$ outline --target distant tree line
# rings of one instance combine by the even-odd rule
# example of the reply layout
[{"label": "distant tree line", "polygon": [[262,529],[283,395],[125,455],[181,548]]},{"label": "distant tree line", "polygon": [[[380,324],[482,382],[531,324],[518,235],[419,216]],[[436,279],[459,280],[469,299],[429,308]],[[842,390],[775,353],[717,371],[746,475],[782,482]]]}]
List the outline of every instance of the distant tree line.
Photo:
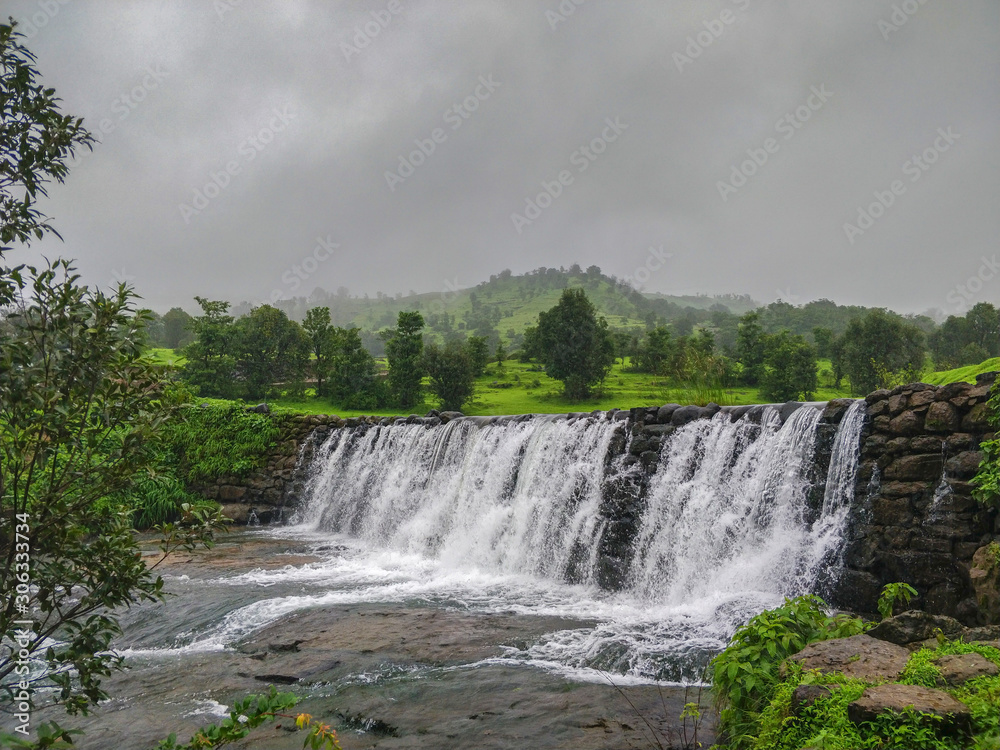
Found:
[{"label": "distant tree line", "polygon": [[[567,269],[540,268],[519,277],[506,270],[462,294],[469,307],[442,308],[437,294],[398,299],[379,294],[380,312],[367,320],[387,324],[373,329],[335,323],[350,318],[350,306],[359,301],[341,287],[334,296],[318,290],[313,295],[329,300],[341,312],[297,298],[294,309],[303,322],[293,321],[288,301],[249,308],[239,316],[213,302],[196,318],[175,307],[161,317],[152,313],[148,331],[152,344],[185,351],[189,360],[183,376],[203,393],[255,399],[283,392],[296,396],[312,385],[314,394],[347,409],[415,408],[428,394],[451,410],[474,399],[474,382],[493,358],[500,368],[508,355],[542,364],[553,378],[562,380],[566,397],[580,401],[603,381],[615,360],[633,371],[656,374],[680,386],[699,384],[712,388],[739,386],[760,388],[762,398],[775,401],[814,398],[818,390],[817,364],[821,359],[824,384],[862,394],[907,378],[916,379],[929,367],[946,370],[1000,356],[1000,313],[992,304],[978,303],[964,316],[951,316],[939,326],[927,315],[900,315],[884,309],[839,305],[824,299],[798,306],[779,301],[735,315],[726,305],[708,298],[674,298],[706,305],[686,308],[669,299],[646,296],[595,266],[583,269],[575,265]],[[499,333],[502,323],[533,296],[560,288],[559,302],[526,328]],[[724,298],[735,307],[752,307],[749,297]],[[401,309],[388,313],[409,301],[425,310]]]}]

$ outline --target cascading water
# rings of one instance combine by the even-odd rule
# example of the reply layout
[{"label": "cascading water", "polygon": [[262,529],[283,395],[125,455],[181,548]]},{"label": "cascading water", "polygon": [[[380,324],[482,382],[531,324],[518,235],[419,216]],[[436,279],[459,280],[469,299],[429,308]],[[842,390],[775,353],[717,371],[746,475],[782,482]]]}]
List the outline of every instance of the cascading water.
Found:
[{"label": "cascading water", "polygon": [[[837,431],[821,510],[809,507],[819,409],[803,406],[782,424],[775,408],[759,409],[758,418],[733,421],[726,412],[687,424],[665,439],[658,468],[643,498],[634,499],[642,518],[631,548],[622,551],[631,563],[624,590],[605,592],[596,585],[604,523],[602,490],[621,472],[636,471],[607,458],[622,422],[593,418],[539,417],[483,423],[461,418],[438,430],[415,424],[338,430],[315,452],[300,526],[320,534],[333,534],[359,548],[358,557],[326,571],[331,575],[358,576],[358,559],[375,560],[350,595],[362,600],[435,600],[475,609],[593,618],[597,625],[553,633],[514,658],[556,669],[608,671],[642,680],[696,681],[708,657],[720,649],[738,624],[784,598],[814,590],[825,568],[834,565],[854,490],[865,408],[861,401],[848,409]],[[385,587],[374,582],[380,574],[389,580]]]},{"label": "cascading water", "polygon": [[474,567],[492,572],[529,575],[587,583],[592,580],[596,550],[602,528],[599,515],[606,458],[616,423],[586,419],[572,421],[539,417],[526,422],[478,427],[472,420],[456,420],[439,430],[414,424],[335,433],[315,459],[317,470],[310,483],[307,521],[322,530],[344,532],[376,545],[437,558],[448,565]]}]

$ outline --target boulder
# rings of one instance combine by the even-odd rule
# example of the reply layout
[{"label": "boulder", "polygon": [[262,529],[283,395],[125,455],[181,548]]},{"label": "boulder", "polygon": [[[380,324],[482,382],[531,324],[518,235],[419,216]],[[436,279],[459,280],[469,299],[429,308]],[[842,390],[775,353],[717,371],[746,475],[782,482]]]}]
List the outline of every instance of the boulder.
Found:
[{"label": "boulder", "polygon": [[948,459],[946,463],[946,470],[948,475],[961,479],[969,479],[976,475],[983,455],[980,451],[963,451]]},{"label": "boulder", "polygon": [[954,406],[947,402],[941,401],[937,401],[931,404],[925,418],[925,430],[929,432],[946,433],[955,432],[959,428],[961,420],[957,410]]},{"label": "boulder", "polygon": [[798,663],[806,670],[816,669],[823,673],[839,672],[850,678],[862,679],[869,682],[898,679],[905,667],[910,654],[906,648],[863,634],[845,638],[829,640],[810,644],[788,660]]},{"label": "boulder", "polygon": [[916,454],[912,455],[904,455],[897,459],[885,469],[884,476],[885,480],[921,480],[928,481],[939,479],[941,475],[943,460],[941,454]]},{"label": "boulder", "polygon": [[793,714],[798,715],[805,708],[812,706],[816,700],[826,698],[833,694],[830,687],[825,685],[807,684],[800,684],[793,692],[791,700],[791,710]]},{"label": "boulder", "polygon": [[959,635],[963,630],[962,624],[956,619],[943,615],[936,615],[918,610],[909,610],[893,617],[885,619],[868,633],[872,637],[901,646],[935,637],[935,632],[938,628],[947,637],[953,637]]},{"label": "boulder", "polygon": [[262,403],[252,407],[249,407],[245,410],[249,413],[255,413],[267,415],[271,413],[270,409],[267,403]]},{"label": "boulder", "polygon": [[900,435],[916,435],[923,429],[923,420],[922,415],[914,411],[905,411],[890,420],[889,429],[893,434]]},{"label": "boulder", "polygon": [[700,418],[702,415],[702,411],[701,407],[695,406],[682,406],[672,412],[671,419],[671,424],[675,426],[681,426]]},{"label": "boulder", "polygon": [[783,404],[779,407],[779,415],[782,425],[797,410],[802,407],[803,403],[795,401],[790,401]]},{"label": "boulder", "polygon": [[981,677],[991,677],[1000,674],[1000,667],[978,653],[966,653],[968,654],[947,655],[935,660],[940,671],[943,684],[954,686],[962,684],[969,680]]},{"label": "boulder", "polygon": [[228,485],[226,485],[219,488],[219,499],[224,503],[241,499],[247,492],[247,487]]},{"label": "boulder", "polygon": [[854,399],[844,398],[830,400],[827,404],[823,412],[822,421],[826,423],[835,424],[839,423],[850,406],[854,404]]},{"label": "boulder", "polygon": [[977,549],[973,556],[969,574],[976,602],[987,623],[1000,624],[1000,548],[994,543]]},{"label": "boulder", "polygon": [[961,428],[964,432],[979,433],[990,431],[990,421],[991,411],[987,403],[983,402],[973,406],[963,419],[961,424]]},{"label": "boulder", "polygon": [[890,391],[885,389],[879,389],[869,394],[865,397],[866,403],[870,405],[876,402],[888,399],[890,395]]},{"label": "boulder", "polygon": [[442,422],[443,423],[465,416],[462,412],[458,411],[443,411],[438,415]]},{"label": "boulder", "polygon": [[648,425],[643,428],[643,434],[649,435],[664,436],[668,435],[675,431],[675,427],[670,424],[660,424]]},{"label": "boulder", "polygon": [[942,691],[917,685],[885,684],[865,689],[861,698],[848,705],[848,718],[856,724],[873,721],[881,714],[888,712],[901,713],[907,709],[911,709],[921,713],[933,714],[944,719],[942,730],[951,733],[968,733],[971,722],[971,715],[969,707]]},{"label": "boulder", "polygon": [[249,506],[237,502],[232,504],[222,504],[222,515],[226,518],[230,518],[235,525],[246,525],[249,517]]}]

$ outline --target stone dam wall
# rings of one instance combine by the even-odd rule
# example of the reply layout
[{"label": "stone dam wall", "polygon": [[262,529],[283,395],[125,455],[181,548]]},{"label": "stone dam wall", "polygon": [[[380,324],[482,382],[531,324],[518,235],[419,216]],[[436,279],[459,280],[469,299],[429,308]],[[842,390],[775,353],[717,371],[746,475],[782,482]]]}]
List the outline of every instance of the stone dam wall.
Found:
[{"label": "stone dam wall", "polygon": [[[1000,538],[1000,520],[995,508],[982,508],[972,497],[970,483],[981,460],[980,443],[993,437],[986,404],[997,373],[988,373],[975,384],[957,383],[939,387],[918,383],[874,392],[865,399],[868,413],[861,438],[860,469],[841,567],[820,593],[836,605],[859,612],[874,612],[882,585],[903,580],[919,591],[912,605],[932,613],[953,615],[968,625],[1000,623],[1000,565],[986,545]],[[608,461],[624,455],[624,463],[635,468],[607,484],[601,514],[608,525],[601,542],[598,583],[608,588],[620,587],[628,572],[629,549],[639,530],[649,478],[656,472],[663,445],[679,426],[726,411],[734,418],[758,419],[765,406],[720,407],[714,403],[704,407],[669,404],[665,406],[566,414],[556,418],[612,420],[623,424],[610,449]],[[341,418],[334,415],[275,415],[282,436],[261,470],[245,478],[221,477],[192,489],[223,504],[225,513],[239,525],[254,517],[262,524],[286,521],[303,494],[313,451],[335,429],[361,429],[398,424],[425,424],[429,430],[460,416],[457,412],[431,412],[426,416]],[[825,403],[818,427],[811,504],[813,513],[819,510],[836,428],[853,400],[840,399]],[[533,415],[473,418],[482,423],[531,420]],[[798,408],[816,408],[793,401],[778,407],[783,421]]]}]

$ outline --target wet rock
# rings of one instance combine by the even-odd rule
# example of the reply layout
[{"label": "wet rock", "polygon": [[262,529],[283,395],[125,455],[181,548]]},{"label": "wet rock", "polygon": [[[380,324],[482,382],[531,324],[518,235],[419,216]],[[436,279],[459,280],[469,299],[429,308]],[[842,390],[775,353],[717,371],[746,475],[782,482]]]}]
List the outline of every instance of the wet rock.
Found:
[{"label": "wet rock", "polygon": [[831,688],[825,685],[819,685],[801,684],[795,688],[792,695],[791,702],[791,710],[793,714],[798,715],[803,709],[811,706],[818,700],[829,697],[832,693]]},{"label": "wet rock", "polygon": [[889,428],[892,433],[899,435],[916,435],[922,430],[924,421],[921,415],[914,411],[906,411],[890,420]]},{"label": "wet rock", "polygon": [[845,414],[850,407],[854,403],[854,399],[843,398],[830,400],[824,410],[821,418],[823,422],[833,424],[839,424]]},{"label": "wet rock", "polygon": [[885,469],[884,476],[886,480],[918,480],[931,481],[940,477],[942,469],[943,460],[941,454],[918,454],[914,455],[904,455],[894,461]]},{"label": "wet rock", "polygon": [[910,652],[903,647],[862,634],[846,638],[829,640],[807,645],[803,650],[789,659],[799,664],[806,670],[816,669],[823,673],[839,672],[850,678],[856,678],[871,682],[882,680],[893,680],[898,679],[906,665]]},{"label": "wet rock", "polygon": [[991,410],[986,402],[976,404],[963,418],[961,425],[961,429],[966,432],[981,433],[989,431],[991,427],[990,422]]},{"label": "wet rock", "polygon": [[967,654],[947,655],[940,658],[935,662],[941,673],[941,679],[944,684],[951,686],[959,685],[971,679],[982,677],[991,677],[1000,674],[1000,667],[978,653],[969,653]]},{"label": "wet rock", "polygon": [[959,635],[963,630],[962,624],[956,619],[943,615],[936,615],[918,610],[910,610],[884,620],[867,633],[872,637],[901,646],[935,637],[935,630],[940,629],[945,636],[950,638]]},{"label": "wet rock", "polygon": [[865,400],[867,404],[871,405],[871,404],[888,399],[890,395],[890,391],[883,389],[879,389],[866,396]]},{"label": "wet rock", "polygon": [[683,406],[673,411],[671,418],[671,424],[675,426],[681,426],[693,421],[701,417],[701,407],[695,406]]},{"label": "wet rock", "polygon": [[1000,624],[1000,548],[994,543],[977,549],[973,556],[969,574],[976,603],[987,623]]},{"label": "wet rock", "polygon": [[872,721],[885,712],[901,713],[909,708],[919,712],[933,714],[945,720],[941,728],[950,733],[966,733],[970,730],[971,716],[969,707],[942,691],[915,685],[887,684],[866,688],[861,698],[848,705],[848,717],[855,724]]},{"label": "wet rock", "polygon": [[449,421],[465,416],[462,412],[458,411],[443,411],[438,415],[442,422],[442,423],[446,423]]},{"label": "wet rock", "polygon": [[982,453],[978,451],[964,451],[946,460],[946,471],[948,475],[962,479],[970,479],[977,473],[982,457]]},{"label": "wet rock", "polygon": [[650,435],[665,436],[674,432],[676,428],[674,426],[667,424],[646,425],[643,429],[643,434]]},{"label": "wet rock", "polygon": [[247,488],[242,486],[226,485],[219,488],[219,499],[224,503],[238,500],[246,496]]},{"label": "wet rock", "polygon": [[924,425],[926,431],[938,433],[954,432],[959,428],[961,421],[960,417],[956,408],[948,402],[937,401],[929,406]]},{"label": "wet rock", "polygon": [[796,411],[803,406],[803,402],[790,401],[783,404],[779,407],[779,414],[782,425]]}]

